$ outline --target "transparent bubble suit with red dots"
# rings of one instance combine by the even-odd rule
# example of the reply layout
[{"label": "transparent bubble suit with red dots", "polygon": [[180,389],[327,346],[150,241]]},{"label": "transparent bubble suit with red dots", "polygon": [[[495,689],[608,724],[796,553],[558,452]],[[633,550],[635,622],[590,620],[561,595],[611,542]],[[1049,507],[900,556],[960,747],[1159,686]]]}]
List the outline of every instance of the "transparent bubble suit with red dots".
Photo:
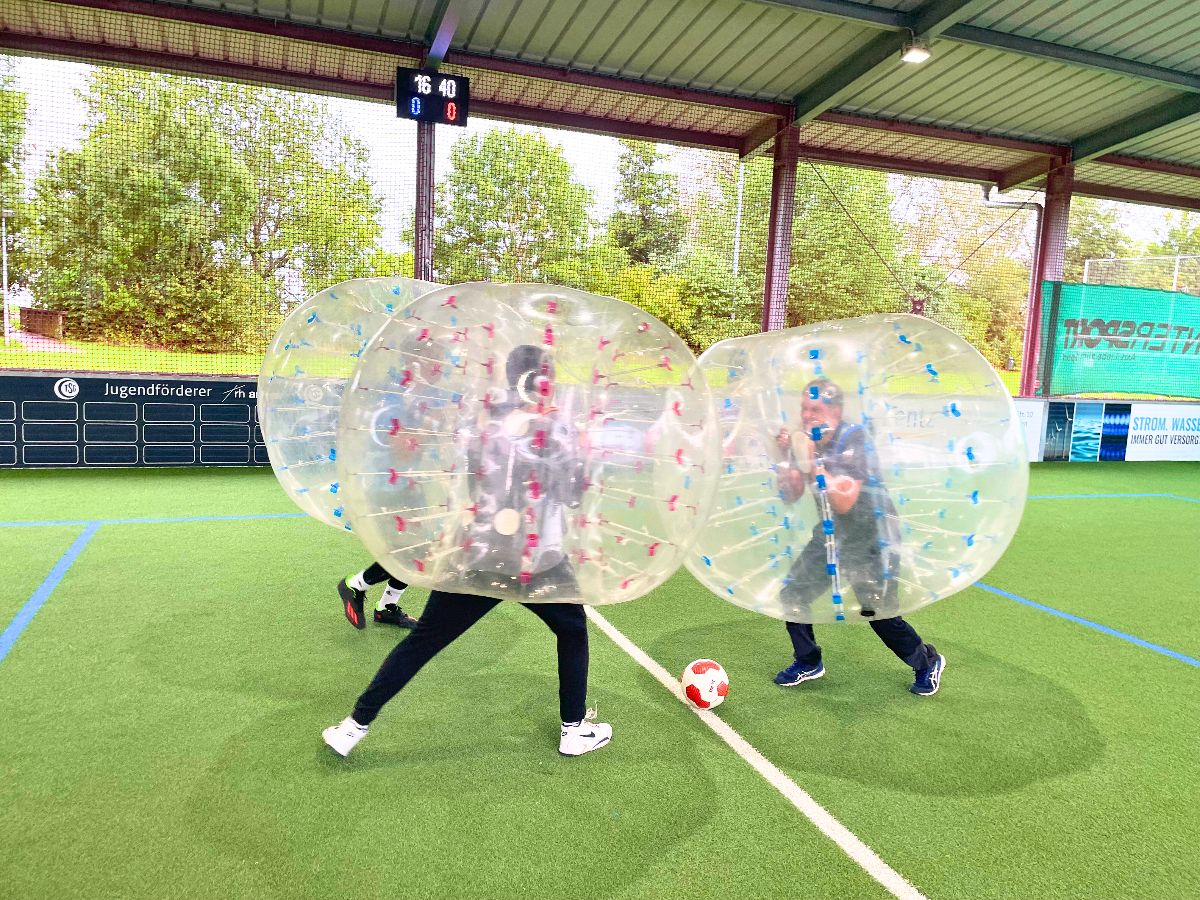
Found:
[{"label": "transparent bubble suit with red dots", "polygon": [[339,479],[355,532],[382,566],[406,582],[443,590],[531,602],[617,603],[639,597],[661,584],[679,567],[708,515],[717,458],[716,420],[708,387],[688,346],[661,321],[624,302],[562,287],[473,283],[427,293],[388,321],[366,348],[344,398],[338,437]]},{"label": "transparent bubble suit with red dots", "polygon": [[337,529],[351,529],[337,475],[337,429],[344,390],[370,339],[390,316],[439,284],[406,278],[382,277],[349,280],[318,292],[291,312],[281,326],[265,355],[258,386],[258,419],[272,468],[285,492],[307,514]]},{"label": "transparent bubble suit with red dots", "polygon": [[713,512],[685,565],[705,586],[730,603],[781,619],[800,622],[868,622],[910,612],[958,592],[980,579],[1002,555],[1019,525],[1027,492],[1028,464],[1023,431],[1011,395],[993,367],[964,339],[928,319],[909,315],[872,315],[738,338],[715,344],[699,360],[713,391],[722,433]]}]

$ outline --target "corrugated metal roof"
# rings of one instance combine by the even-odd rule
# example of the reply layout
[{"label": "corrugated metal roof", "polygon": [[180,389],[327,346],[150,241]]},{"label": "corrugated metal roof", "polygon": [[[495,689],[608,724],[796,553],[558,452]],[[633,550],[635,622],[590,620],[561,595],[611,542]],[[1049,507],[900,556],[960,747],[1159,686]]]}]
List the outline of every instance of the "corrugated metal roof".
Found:
[{"label": "corrugated metal roof", "polygon": [[859,113],[1061,143],[1097,130],[1177,95],[1172,90],[1113,74],[1106,74],[1049,61],[1040,61],[979,47],[938,41],[933,44],[934,56],[920,67],[897,61],[883,68],[872,82],[862,88],[853,102],[842,105],[844,109]]},{"label": "corrugated metal roof", "polygon": [[1193,122],[1165,130],[1150,137],[1135,141],[1122,148],[1122,153],[1138,156],[1176,161],[1200,167],[1200,129]]},{"label": "corrugated metal roof", "polygon": [[[1200,94],[1200,18],[1196,0],[1097,0],[1085,4],[1049,0],[1002,0],[971,4],[969,19],[940,15],[932,59],[919,67],[904,64],[877,40],[904,26],[929,0],[877,0],[867,3],[809,0],[454,0],[460,13],[444,67],[470,75],[479,113],[592,130],[746,150],[764,145],[780,128],[786,103],[817,96],[804,119],[833,103],[832,111],[802,125],[801,142],[812,153],[862,163],[968,178],[998,172],[1006,183],[1027,183],[1083,136],[1103,134],[1177,98]],[[383,99],[389,97],[395,64],[418,64],[436,29],[444,0],[89,0],[0,0],[0,44],[18,50],[194,71]],[[1172,163],[1172,173],[1092,161],[1079,166],[1078,177],[1086,186],[1152,194],[1169,189],[1189,204],[1197,193],[1186,165],[1200,169],[1199,114],[1140,138],[1137,127],[1117,153]],[[847,71],[858,75],[831,94],[822,87]]]},{"label": "corrugated metal roof", "polygon": [[[869,27],[742,0],[607,0],[585,5],[557,0],[493,0],[462,24],[451,46],[458,50],[537,62],[583,71],[788,102],[796,92],[798,78],[828,73],[845,54],[856,51],[876,33]],[[797,75],[796,58],[806,59],[802,74]]]},{"label": "corrugated metal roof", "polygon": [[810,148],[838,152],[848,157],[867,152],[884,159],[897,159],[912,162],[930,161],[942,169],[975,169],[985,172],[999,173],[1025,162],[1030,157],[1028,151],[993,147],[983,144],[948,140],[908,133],[882,132],[876,128],[838,123],[829,123],[818,120],[804,124],[800,131],[801,153]]},{"label": "corrugated metal roof", "polygon": [[1190,72],[1200,72],[1200,60],[1196,53],[1196,19],[1200,11],[1195,0],[1161,0],[1149,3],[1134,3],[1121,0],[1089,0],[1085,3],[1065,3],[1060,0],[1001,0],[969,21],[973,25]]}]

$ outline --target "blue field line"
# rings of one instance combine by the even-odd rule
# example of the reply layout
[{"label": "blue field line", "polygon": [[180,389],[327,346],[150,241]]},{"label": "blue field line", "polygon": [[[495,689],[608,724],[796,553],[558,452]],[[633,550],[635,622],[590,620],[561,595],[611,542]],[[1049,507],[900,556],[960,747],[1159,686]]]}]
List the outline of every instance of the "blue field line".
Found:
[{"label": "blue field line", "polygon": [[61,557],[50,572],[0,635],[0,663],[6,657],[18,638],[61,581],[69,569],[99,529],[102,523],[94,521],[87,523],[83,531]]},{"label": "blue field line", "polygon": [[1196,498],[1188,497],[1182,495],[1170,494],[1168,496],[1174,499],[1186,502],[1193,503],[1200,503],[1200,499]]},{"label": "blue field line", "polygon": [[92,524],[103,525],[152,524],[228,521],[262,520],[300,518],[308,515],[302,512],[292,513],[224,515],[181,517],[71,520],[22,521],[0,521],[0,528],[63,526],[84,526]]},{"label": "blue field line", "polygon": [[1039,603],[979,581],[976,586],[992,593],[1075,623],[1083,625],[1110,636],[1119,638],[1135,645],[1183,662],[1195,667],[1200,667],[1200,660],[1109,627]]}]

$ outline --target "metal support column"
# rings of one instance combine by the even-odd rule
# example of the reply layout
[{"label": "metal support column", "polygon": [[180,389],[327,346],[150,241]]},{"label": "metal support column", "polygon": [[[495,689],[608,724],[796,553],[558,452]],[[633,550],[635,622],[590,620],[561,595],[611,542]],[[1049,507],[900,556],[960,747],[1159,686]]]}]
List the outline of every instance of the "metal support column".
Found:
[{"label": "metal support column", "polygon": [[1051,170],[1048,176],[1044,209],[1035,256],[1036,285],[1030,296],[1027,313],[1020,388],[1020,396],[1033,396],[1048,390],[1049,385],[1040,385],[1038,381],[1042,310],[1042,286],[1045,281],[1061,281],[1063,277],[1064,257],[1073,182],[1073,166],[1065,165]]},{"label": "metal support column", "polygon": [[422,280],[433,281],[434,174],[435,125],[429,122],[419,121],[417,125],[415,220],[414,227],[414,278]]},{"label": "metal support column", "polygon": [[775,138],[770,215],[768,227],[762,330],[767,331],[786,327],[786,309],[788,277],[790,267],[799,144],[798,130],[789,123]]}]

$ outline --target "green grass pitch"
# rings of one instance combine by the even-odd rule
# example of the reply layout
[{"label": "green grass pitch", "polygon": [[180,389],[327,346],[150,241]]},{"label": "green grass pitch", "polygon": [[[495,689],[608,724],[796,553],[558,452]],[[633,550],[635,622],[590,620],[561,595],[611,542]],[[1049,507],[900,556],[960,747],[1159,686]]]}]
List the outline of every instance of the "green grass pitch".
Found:
[{"label": "green grass pitch", "polygon": [[[344,715],[401,632],[382,626],[356,632],[343,620],[332,585],[367,561],[356,540],[294,513],[268,470],[149,470],[0,473],[0,629],[18,615],[90,521],[264,515],[274,518],[108,524],[99,527],[0,663],[0,895],[25,898],[106,897],[882,897],[887,893],[633,660],[593,627],[590,699],[616,730],[610,747],[576,760],[558,757],[553,637],[529,612],[505,603],[435,661],[388,707],[349,761],[331,755],[318,732]],[[820,628],[828,675],[810,686],[780,690],[770,680],[790,655],[782,624],[723,604],[681,573],[647,598],[600,612],[671,673],[695,657],[714,656],[731,672],[732,694],[717,714],[927,897],[1190,897],[1198,894],[1200,743],[1200,576],[1200,464],[1035,465],[1022,530],[985,584],[1177,653],[1180,659],[976,587],[913,616],[914,625],[950,660],[940,694],[927,700],[906,693],[911,676],[864,627]],[[413,588],[406,606],[418,613],[425,595]]]}]

